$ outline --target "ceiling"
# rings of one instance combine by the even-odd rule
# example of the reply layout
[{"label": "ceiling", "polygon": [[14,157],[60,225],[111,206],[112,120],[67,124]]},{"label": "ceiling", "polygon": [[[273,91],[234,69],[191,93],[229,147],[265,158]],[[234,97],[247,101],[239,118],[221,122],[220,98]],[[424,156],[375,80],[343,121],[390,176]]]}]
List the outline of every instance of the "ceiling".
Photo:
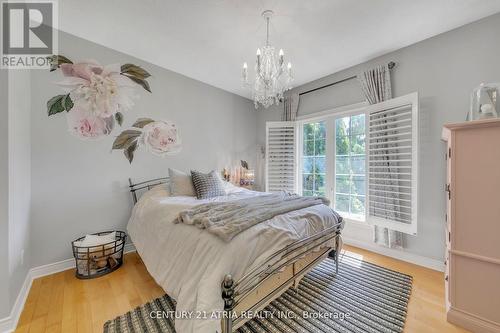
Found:
[{"label": "ceiling", "polygon": [[106,46],[242,96],[249,97],[250,93],[241,87],[241,65],[245,61],[253,65],[256,49],[265,42],[265,24],[260,15],[263,10],[272,9],[275,13],[271,23],[271,42],[275,47],[284,49],[286,59],[293,63],[295,78],[294,86],[297,86],[471,22],[500,11],[500,1],[496,0],[267,0],[164,0],[65,0],[59,2],[59,25],[61,30]]}]

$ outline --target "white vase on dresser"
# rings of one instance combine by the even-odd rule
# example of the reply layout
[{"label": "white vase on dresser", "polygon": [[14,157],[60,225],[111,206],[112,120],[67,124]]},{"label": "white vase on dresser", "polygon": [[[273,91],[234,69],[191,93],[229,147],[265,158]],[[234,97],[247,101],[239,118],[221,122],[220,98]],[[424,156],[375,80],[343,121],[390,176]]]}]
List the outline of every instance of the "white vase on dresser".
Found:
[{"label": "white vase on dresser", "polygon": [[447,314],[448,321],[474,332],[493,332],[500,333],[500,119],[478,120],[444,126],[442,137],[447,143],[447,173],[446,196],[447,205],[446,220],[446,266],[445,279]]}]

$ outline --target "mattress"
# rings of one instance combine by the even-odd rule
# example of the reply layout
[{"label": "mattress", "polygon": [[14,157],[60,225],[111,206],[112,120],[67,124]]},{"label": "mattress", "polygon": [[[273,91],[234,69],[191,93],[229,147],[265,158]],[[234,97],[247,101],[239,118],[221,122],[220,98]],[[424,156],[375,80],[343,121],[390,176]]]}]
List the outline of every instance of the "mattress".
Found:
[{"label": "mattress", "polygon": [[128,232],[149,273],[168,295],[177,301],[175,324],[177,333],[212,333],[220,330],[220,320],[219,315],[223,309],[223,302],[221,298],[220,284],[225,274],[231,274],[236,281],[253,268],[262,264],[268,256],[296,240],[312,235],[337,224],[335,217],[330,208],[324,205],[317,205],[278,216],[250,228],[234,237],[231,242],[225,242],[218,237],[194,226],[180,223],[173,223],[180,211],[206,202],[238,200],[264,194],[232,186],[226,191],[228,195],[204,200],[199,200],[193,197],[170,196],[165,185],[161,185],[143,194],[134,208],[127,227]]}]

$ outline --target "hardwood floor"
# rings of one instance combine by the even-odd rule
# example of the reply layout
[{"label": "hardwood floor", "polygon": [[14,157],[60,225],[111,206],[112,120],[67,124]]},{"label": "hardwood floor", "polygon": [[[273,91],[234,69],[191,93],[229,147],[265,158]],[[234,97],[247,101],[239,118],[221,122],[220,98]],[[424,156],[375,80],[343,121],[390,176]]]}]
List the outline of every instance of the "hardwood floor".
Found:
[{"label": "hardwood floor", "polygon": [[[15,332],[102,332],[104,322],[128,311],[152,299],[163,295],[163,290],[154,281],[147,271],[139,256],[134,252],[126,255],[123,267],[108,275],[92,280],[79,280],[74,277],[74,270],[69,270],[34,280],[34,281]],[[446,322],[444,300],[444,281],[442,273],[345,245],[344,250],[361,257],[365,260],[413,276],[413,287],[405,330],[405,332],[436,332],[467,332]]]}]

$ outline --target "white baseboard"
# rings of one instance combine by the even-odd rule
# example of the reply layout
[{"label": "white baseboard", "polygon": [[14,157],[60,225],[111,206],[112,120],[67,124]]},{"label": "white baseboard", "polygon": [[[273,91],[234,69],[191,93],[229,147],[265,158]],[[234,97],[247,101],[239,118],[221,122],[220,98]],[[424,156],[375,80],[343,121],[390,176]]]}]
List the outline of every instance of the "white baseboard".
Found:
[{"label": "white baseboard", "polygon": [[[71,258],[54,263],[32,268],[29,270],[16,300],[9,316],[0,319],[0,333],[10,333],[14,331],[16,327],[31,287],[33,280],[37,278],[67,270],[75,267],[75,262],[74,258]],[[124,245],[124,253],[135,252],[135,246],[131,243]]]},{"label": "white baseboard", "polygon": [[0,319],[0,332],[8,333],[13,332],[11,318],[9,317],[11,316]]},{"label": "white baseboard", "polygon": [[345,244],[360,248],[383,255],[400,260],[435,270],[439,271],[444,272],[445,268],[444,262],[437,259],[430,258],[403,251],[384,247],[378,245],[374,243],[369,243],[361,241],[351,238],[342,236],[342,238]]},{"label": "white baseboard", "polygon": [[27,274],[22,286],[17,297],[13,307],[9,316],[0,320],[0,332],[10,333],[14,331],[22,311],[31,287],[33,280],[30,269]]}]

